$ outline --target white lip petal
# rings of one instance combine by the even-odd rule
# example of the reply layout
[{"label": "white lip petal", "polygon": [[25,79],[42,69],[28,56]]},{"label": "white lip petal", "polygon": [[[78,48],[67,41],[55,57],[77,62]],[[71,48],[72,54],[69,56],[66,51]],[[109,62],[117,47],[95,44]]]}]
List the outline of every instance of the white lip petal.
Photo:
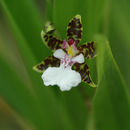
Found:
[{"label": "white lip petal", "polygon": [[71,68],[64,69],[60,67],[50,67],[43,73],[42,77],[43,81],[46,86],[53,85],[51,86],[56,85],[58,85],[59,86],[61,91],[67,91],[71,89],[72,87],[76,87],[81,81],[81,77],[79,73],[75,71],[70,69]]},{"label": "white lip petal", "polygon": [[73,62],[76,63],[74,62],[82,63],[84,62],[84,58],[83,54],[79,54],[79,55],[73,58],[72,58],[65,53],[62,49],[58,49],[58,51],[57,49],[53,55],[55,55],[53,56],[61,60],[60,65],[59,67],[50,67],[46,69],[42,76],[43,81],[46,87],[47,86],[51,85],[51,86],[55,85],[59,86],[60,90],[63,91],[69,91],[72,87],[76,87],[81,81],[81,77],[80,73],[73,70],[71,68],[73,64]]}]

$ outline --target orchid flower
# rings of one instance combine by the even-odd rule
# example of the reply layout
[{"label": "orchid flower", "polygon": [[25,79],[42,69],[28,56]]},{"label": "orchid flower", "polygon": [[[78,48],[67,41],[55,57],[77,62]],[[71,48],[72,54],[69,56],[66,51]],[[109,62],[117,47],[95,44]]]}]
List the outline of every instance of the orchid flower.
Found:
[{"label": "orchid flower", "polygon": [[77,15],[69,22],[67,30],[67,41],[58,39],[55,34],[55,29],[52,23],[48,22],[45,26],[44,32],[42,29],[41,36],[45,45],[49,47],[53,52],[53,55],[52,55],[48,57],[43,61],[39,64],[38,64],[33,67],[35,71],[43,73],[42,76],[43,81],[45,85],[46,86],[52,85],[50,86],[57,85],[61,90],[62,91],[69,90],[73,87],[75,87],[82,81],[88,84],[93,87],[97,87],[96,86],[92,80],[90,74],[89,68],[86,62],[85,63],[85,59],[90,59],[96,56],[95,53],[95,42],[90,42],[83,44],[80,46],[78,46],[79,41],[80,42],[82,34],[82,29],[81,16]]}]

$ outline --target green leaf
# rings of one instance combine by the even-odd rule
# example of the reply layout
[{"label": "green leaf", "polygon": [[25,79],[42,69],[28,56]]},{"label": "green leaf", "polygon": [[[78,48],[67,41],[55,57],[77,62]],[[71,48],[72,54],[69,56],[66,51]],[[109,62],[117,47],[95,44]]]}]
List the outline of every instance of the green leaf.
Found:
[{"label": "green leaf", "polygon": [[46,20],[46,21],[50,21],[53,22],[53,14],[52,16],[53,12],[53,7],[54,9],[53,4],[54,6],[53,1],[54,0],[48,0],[44,1],[46,2],[45,12],[46,16],[45,14]]},{"label": "green leaf", "polygon": [[108,41],[102,36],[98,35],[95,39],[97,41],[98,49],[97,65],[98,75],[98,85],[96,93],[93,104],[94,110],[94,115],[96,127],[95,126],[96,130],[120,130],[124,129],[125,130],[129,130],[130,128],[130,122],[129,124],[130,118],[130,109],[127,90],[123,79],[121,75],[118,67],[112,55],[112,54]]},{"label": "green leaf", "polygon": [[[110,44],[112,48],[113,52],[113,54],[119,66],[120,70],[123,75],[125,81],[126,81],[129,91],[130,93],[130,79],[129,81],[130,74],[128,70],[130,65],[130,43],[130,36],[129,38],[130,30],[130,23],[129,10],[129,6],[130,2],[128,1],[121,1],[115,0],[111,5],[108,14],[109,15],[108,19],[110,19],[106,26],[108,31],[109,28],[108,36],[111,42]],[[116,22],[119,21],[121,22]],[[122,11],[121,9],[122,7]],[[119,6],[116,6],[117,5]],[[127,58],[124,58],[125,57]]]},{"label": "green leaf", "polygon": [[35,58],[39,59],[42,58],[41,52],[43,51],[44,47],[44,46],[40,37],[39,36],[41,32],[43,24],[42,22],[43,20],[41,18],[33,0],[20,1],[18,2],[15,0],[10,1],[6,0],[2,0],[1,3],[3,10],[6,15],[8,15],[7,19],[9,24],[13,24],[11,23],[12,19],[14,20],[14,24],[18,27],[19,31],[27,42],[27,46],[29,47],[33,54],[34,54]]},{"label": "green leaf", "polygon": [[[1,82],[0,90],[0,94],[8,103],[14,110],[16,112],[20,114],[25,120],[29,120],[34,126],[34,127],[39,128],[37,127],[42,128],[39,124],[38,118],[40,120],[43,120],[42,114],[42,110],[39,105],[39,100],[38,102],[35,94],[32,90],[32,94],[28,89],[28,88],[24,83],[16,74],[12,69],[9,69],[9,67],[5,61],[4,63],[4,59],[0,58],[0,65],[1,63],[0,72],[1,72],[0,77],[0,84]],[[39,111],[39,113],[35,112],[38,111]]]}]

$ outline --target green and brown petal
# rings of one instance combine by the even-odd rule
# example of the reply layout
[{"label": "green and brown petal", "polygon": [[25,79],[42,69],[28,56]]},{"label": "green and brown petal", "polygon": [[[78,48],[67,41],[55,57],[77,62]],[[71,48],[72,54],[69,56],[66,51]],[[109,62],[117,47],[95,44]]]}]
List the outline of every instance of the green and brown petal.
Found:
[{"label": "green and brown petal", "polygon": [[80,15],[76,15],[69,23],[67,29],[67,34],[68,40],[71,39],[73,39],[77,45],[80,41],[82,36],[82,29],[81,16]]},{"label": "green and brown petal", "polygon": [[45,60],[38,64],[33,67],[33,68],[35,71],[43,73],[48,67],[59,67],[60,65],[60,60],[54,57],[54,56],[50,56],[46,58],[45,59]]},{"label": "green and brown petal", "polygon": [[79,51],[77,55],[81,53],[83,53],[84,57],[88,59],[90,59],[96,56],[96,53],[95,42],[91,41],[93,42],[89,42],[82,45],[78,48],[78,52]]},{"label": "green and brown petal", "polygon": [[45,26],[43,31],[42,29],[41,36],[45,45],[51,49],[53,51],[54,51],[61,48],[62,46],[63,41],[57,38],[55,37],[57,36],[54,36],[55,29],[52,23],[48,22],[48,24],[47,22]]},{"label": "green and brown petal", "polygon": [[80,63],[76,63],[73,65],[73,69],[80,73],[83,83],[84,82],[88,84],[92,87],[96,87],[96,86],[92,80],[90,75],[90,71],[88,65],[86,63],[78,64]]}]

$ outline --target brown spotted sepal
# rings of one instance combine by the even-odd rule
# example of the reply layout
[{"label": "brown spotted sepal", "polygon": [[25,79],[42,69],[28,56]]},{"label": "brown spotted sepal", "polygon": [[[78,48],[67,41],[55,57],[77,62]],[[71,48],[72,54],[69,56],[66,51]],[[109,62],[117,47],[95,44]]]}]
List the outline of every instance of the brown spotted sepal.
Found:
[{"label": "brown spotted sepal", "polygon": [[76,15],[69,23],[67,29],[67,34],[68,40],[71,39],[73,39],[77,45],[80,41],[82,36],[82,29],[81,16],[80,15]]},{"label": "brown spotted sepal", "polygon": [[88,84],[92,87],[96,87],[96,86],[92,80],[90,75],[90,71],[88,65],[85,63],[80,64],[76,63],[73,65],[73,69],[80,73],[83,83],[84,82]]},{"label": "brown spotted sepal", "polygon": [[46,58],[45,59],[45,60],[38,64],[33,67],[33,68],[35,71],[43,73],[48,67],[59,67],[60,65],[60,60],[54,57],[54,56],[50,56]]},{"label": "brown spotted sepal", "polygon": [[82,45],[78,48],[78,52],[79,50],[78,54],[83,53],[84,57],[88,59],[94,58],[96,55],[96,51],[95,42],[91,41],[93,42],[89,42]]},{"label": "brown spotted sepal", "polygon": [[41,36],[45,45],[51,49],[53,51],[54,51],[61,48],[62,46],[63,41],[55,37],[57,36],[54,36],[55,34],[55,29],[52,23],[48,22],[47,22],[45,26],[44,27],[44,28],[41,33]]}]

